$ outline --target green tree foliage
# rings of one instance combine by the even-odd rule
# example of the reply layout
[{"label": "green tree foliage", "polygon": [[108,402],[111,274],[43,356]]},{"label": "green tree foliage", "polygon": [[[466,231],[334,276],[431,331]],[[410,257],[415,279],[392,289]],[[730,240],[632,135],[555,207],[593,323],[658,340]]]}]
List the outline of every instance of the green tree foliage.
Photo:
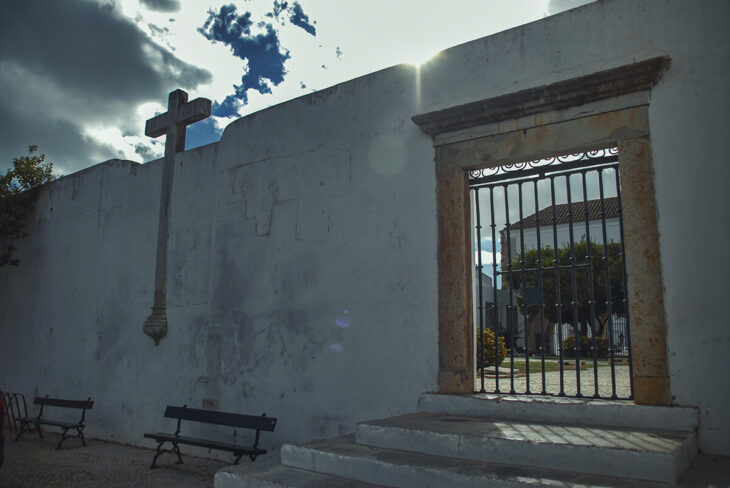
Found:
[{"label": "green tree foliage", "polygon": [[508,353],[505,343],[504,337],[498,337],[498,345],[495,349],[495,336],[493,331],[489,329],[485,329],[481,335],[477,330],[478,343],[477,358],[478,368],[495,366],[499,361],[500,365]]},{"label": "green tree foliage", "polygon": [[[542,248],[539,254],[537,249],[526,251],[524,266],[525,270],[538,268],[538,259],[542,258],[542,300],[545,305],[545,317],[548,322],[557,323],[577,323],[582,325],[582,335],[586,333],[586,328],[590,322],[590,293],[588,245],[584,238],[573,245],[573,255],[577,266],[571,270],[571,250],[569,244],[558,249],[557,256],[559,267],[559,286],[561,309],[560,317],[558,317],[555,263],[556,253],[551,247]],[[607,288],[606,269],[604,262],[604,246],[592,242],[590,246],[590,273],[592,277],[595,308],[594,312],[597,325],[596,335],[603,335],[609,316],[608,299],[610,290],[611,313],[621,314],[625,313],[623,281],[623,267],[620,243],[611,241],[606,246],[606,255],[609,276]],[[505,279],[516,289],[520,289],[524,286],[537,287],[538,273],[532,270],[526,271],[523,285],[521,256],[517,255],[512,264],[512,276],[504,275]],[[575,275],[577,306],[577,317],[574,317],[573,298],[573,271]],[[528,315],[533,316],[539,313],[539,305],[530,304],[525,308]],[[518,303],[522,306],[521,292],[518,296]]]},{"label": "green tree foliage", "polygon": [[44,154],[35,154],[38,148],[34,145],[29,147],[28,155],[13,159],[13,165],[5,174],[0,176],[0,266],[19,264],[19,260],[13,257],[16,248],[14,242],[27,236],[27,221],[28,215],[38,195],[38,188],[45,183],[54,179],[52,162],[46,162]]},{"label": "green tree foliage", "polygon": [[[591,337],[584,336],[580,336],[580,350],[579,352],[581,357],[592,357],[592,348],[593,346]],[[608,356],[608,350],[609,346],[607,338],[602,337],[596,337],[596,353],[598,358],[604,358]],[[563,340],[563,351],[566,356],[570,357],[575,355],[575,336],[572,335]]]}]

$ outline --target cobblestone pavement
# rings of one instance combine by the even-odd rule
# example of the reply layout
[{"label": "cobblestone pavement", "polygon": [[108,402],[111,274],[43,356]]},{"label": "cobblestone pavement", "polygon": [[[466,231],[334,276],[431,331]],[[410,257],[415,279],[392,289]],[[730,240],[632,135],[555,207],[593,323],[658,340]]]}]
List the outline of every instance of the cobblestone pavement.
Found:
[{"label": "cobblestone pavement", "polygon": [[123,488],[169,487],[190,488],[213,487],[214,474],[219,469],[227,465],[225,462],[186,455],[183,448],[183,465],[174,464],[176,457],[170,454],[160,456],[157,469],[149,469],[155,450],[92,439],[87,439],[87,447],[83,447],[77,439],[66,440],[60,451],[54,450],[61,436],[50,432],[44,432],[44,438],[40,439],[37,435],[25,434],[16,444],[14,434],[6,430],[5,461],[0,470],[0,488]]},{"label": "cobblestone pavement", "polygon": [[[618,398],[629,398],[630,394],[629,367],[625,365],[615,365],[615,378],[616,394]],[[580,382],[581,392],[584,397],[591,397],[595,394],[594,381],[594,374],[592,361],[587,360],[580,372]],[[611,368],[607,366],[598,367],[598,392],[601,397],[608,398],[612,396],[613,390],[611,378]],[[547,394],[558,394],[560,390],[560,371],[545,372],[545,385]],[[576,392],[576,372],[574,368],[564,370],[564,390],[567,396],[574,396]],[[533,365],[530,376],[530,389],[532,394],[540,394],[542,390],[542,374],[539,369],[536,373]],[[514,388],[516,393],[525,393],[528,379],[524,376],[514,378]],[[499,388],[501,393],[508,393],[510,389],[510,376],[499,377]],[[495,392],[496,382],[494,378],[485,377],[485,391],[490,392]],[[481,379],[477,375],[475,389],[479,391],[481,384]],[[500,372],[507,372],[500,367]]]}]

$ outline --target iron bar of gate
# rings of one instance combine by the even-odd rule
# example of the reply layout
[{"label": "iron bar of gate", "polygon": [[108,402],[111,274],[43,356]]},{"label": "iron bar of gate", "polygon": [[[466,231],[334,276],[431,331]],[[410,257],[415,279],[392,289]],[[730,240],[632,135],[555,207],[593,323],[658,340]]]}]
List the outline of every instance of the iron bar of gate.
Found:
[{"label": "iron bar of gate", "polygon": [[[494,188],[490,186],[490,209],[492,245],[493,285],[493,302],[492,306],[493,312],[494,336],[495,358],[495,388],[497,393],[499,393],[499,369],[500,365],[499,342],[499,316],[498,303],[497,280],[496,251],[496,229],[493,194]],[[485,383],[482,380],[482,385]]]},{"label": "iron bar of gate", "polygon": [[[483,343],[484,339],[484,315],[483,296],[482,273],[481,238],[481,222],[480,217],[481,213],[477,210],[476,213],[476,227],[478,247],[477,260],[477,266],[479,306],[478,305],[479,315],[479,336],[477,343],[478,364],[481,369],[481,392],[485,392],[484,383],[484,347]],[[476,210],[479,208],[479,188],[474,190]]]},{"label": "iron bar of gate", "polygon": [[626,323],[626,336],[629,367],[630,395],[630,399],[633,399],[634,395],[633,362],[631,345],[630,322],[628,299],[629,294],[627,278],[626,257],[624,239],[623,215],[620,184],[620,176],[617,169],[615,173],[617,198],[618,200],[619,225],[621,245],[622,276],[623,290],[623,305]]},{"label": "iron bar of gate", "polygon": [[[589,266],[587,263],[576,263],[575,268],[585,268]],[[523,269],[526,271],[532,271],[537,272],[541,269],[537,267],[531,268],[532,267],[527,267]],[[565,266],[559,266],[559,269],[572,269],[572,266],[568,265],[563,265]],[[497,272],[499,274],[505,274],[507,273]]]},{"label": "iron bar of gate", "polygon": [[[601,195],[601,228],[603,232],[604,266],[610,268],[607,257],[606,206],[604,190],[604,171],[610,169],[616,171],[616,189],[618,203],[624,297],[623,302],[626,312],[626,350],[629,356],[629,376],[631,393],[629,398],[633,398],[633,365],[628,322],[628,291],[626,276],[625,252],[617,156],[598,158],[599,162],[589,161],[590,168],[585,167],[584,161],[576,161],[572,168],[583,167],[577,171],[568,171],[565,167],[535,168],[532,173],[550,181],[550,198],[552,209],[552,226],[555,255],[552,267],[555,274],[556,316],[562,324],[561,270],[570,269],[571,274],[573,317],[572,326],[576,336],[576,397],[582,397],[580,385],[580,325],[578,315],[577,271],[587,266],[592,277],[592,252],[586,183],[586,172],[597,171]],[[489,187],[492,244],[496,244],[495,188],[501,187],[504,193],[506,223],[502,236],[507,238],[507,270],[497,270],[496,252],[492,251],[493,291],[493,300],[491,304],[480,299],[482,310],[494,310],[495,358],[499,357],[500,311],[498,290],[496,284],[497,277],[506,275],[509,280],[509,302],[506,308],[507,325],[510,341],[510,393],[515,394],[514,359],[518,326],[517,310],[521,308],[524,312],[525,304],[520,307],[516,306],[513,286],[514,276],[517,271],[513,265],[512,243],[509,204],[509,187],[517,184],[520,207],[520,232],[521,256],[520,271],[523,276],[528,272],[536,272],[539,283],[537,296],[541,296],[543,264],[542,247],[540,228],[542,224],[539,209],[539,193],[535,177],[525,178],[523,173],[475,178],[472,171],[470,178],[470,188]],[[520,184],[533,179],[535,196],[535,225],[538,241],[538,263],[536,268],[528,268],[523,257],[525,236],[523,218],[523,189]],[[576,255],[571,176],[582,172],[584,213],[583,217],[586,223],[587,253],[591,253],[587,263],[579,263]],[[570,241],[569,265],[561,265],[558,253],[558,242],[556,206],[556,184],[554,180],[564,176],[568,198],[567,206]],[[615,367],[617,322],[620,318],[614,317],[613,302],[609,272],[607,276],[607,319],[609,330],[611,364],[612,398],[618,398]],[[590,325],[594,358],[594,377],[596,389],[596,396],[600,397],[596,376],[597,372],[596,316],[595,288],[592,288],[589,302],[591,315]],[[565,396],[564,369],[563,326],[558,326],[557,334],[560,377],[560,396]],[[526,369],[529,368],[529,330],[526,324],[525,350]],[[540,335],[542,339],[541,356],[544,356],[545,345],[544,316],[541,316]],[[499,361],[495,365],[495,391],[499,394]],[[540,312],[544,314],[545,303],[540,300]],[[543,378],[545,374],[545,361],[541,358]],[[547,394],[544,378],[542,394]],[[483,260],[480,264],[480,272],[484,266]],[[481,358],[485,357],[487,351],[483,351]],[[482,392],[485,387],[482,379]],[[623,347],[623,336],[620,341]],[[481,244],[481,230],[479,240]],[[588,282],[593,285],[592,279]]]},{"label": "iron bar of gate", "polygon": [[584,218],[586,226],[586,261],[588,265],[587,270],[589,289],[589,325],[591,333],[591,345],[593,360],[594,384],[594,398],[599,398],[597,347],[597,340],[595,332],[595,295],[592,268],[593,263],[592,258],[592,244],[590,236],[590,225],[587,193],[586,170],[582,170],[581,173],[583,193],[584,213]]},{"label": "iron bar of gate", "polygon": [[526,394],[530,394],[530,374],[529,343],[529,331],[528,316],[526,308],[526,298],[524,292],[526,285],[525,260],[524,226],[523,222],[524,218],[523,211],[523,199],[522,188],[523,184],[521,181],[518,185],[518,200],[520,243],[521,289],[523,289],[521,310],[523,318],[523,322],[525,331],[524,340],[525,365],[526,385]]},{"label": "iron bar of gate", "polygon": [[514,364],[515,336],[515,321],[512,317],[513,298],[513,280],[511,240],[510,229],[509,204],[508,185],[503,185],[505,195],[506,235],[508,259],[509,306],[507,308],[507,316],[508,332],[510,339],[510,393],[514,395]]},{"label": "iron bar of gate", "polygon": [[538,254],[537,259],[537,287],[539,300],[540,326],[540,343],[541,363],[542,369],[541,373],[542,389],[541,394],[547,394],[546,387],[545,364],[545,341],[544,318],[544,300],[542,297],[543,288],[542,283],[542,253],[541,234],[539,212],[538,186],[537,181],[533,181],[534,195],[534,204],[536,220],[537,250]]},{"label": "iron bar of gate", "polygon": [[608,244],[606,222],[606,214],[603,177],[604,179],[604,170],[599,170],[599,190],[600,208],[602,227],[603,249],[603,260],[605,279],[606,295],[606,309],[608,324],[609,347],[612,391],[611,398],[616,400],[617,396],[615,366],[615,354],[613,314],[612,305],[612,299],[610,281],[610,268],[608,260]]},{"label": "iron bar of gate", "polygon": [[564,383],[564,364],[563,347],[562,324],[562,302],[560,286],[560,262],[558,248],[557,225],[557,221],[555,199],[555,177],[550,177],[551,191],[552,223],[553,230],[554,250],[554,266],[555,276],[556,298],[556,317],[561,325],[558,326],[559,356],[560,382],[560,387],[559,396],[565,396]]},{"label": "iron bar of gate", "polygon": [[580,339],[578,325],[577,287],[576,272],[576,266],[573,222],[572,201],[570,175],[565,175],[566,186],[568,218],[570,256],[572,293],[571,298],[573,317],[572,317],[575,339],[575,348],[576,361],[575,365],[576,375],[576,397],[582,397],[580,386]]}]

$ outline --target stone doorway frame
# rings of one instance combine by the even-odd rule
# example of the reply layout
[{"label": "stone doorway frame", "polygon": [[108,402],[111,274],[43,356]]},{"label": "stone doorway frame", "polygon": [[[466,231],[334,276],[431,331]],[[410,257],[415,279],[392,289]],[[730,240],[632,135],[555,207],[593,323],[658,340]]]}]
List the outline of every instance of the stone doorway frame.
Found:
[{"label": "stone doorway frame", "polygon": [[635,403],[639,404],[670,405],[665,315],[648,111],[650,90],[670,65],[669,58],[659,57],[588,75],[413,117],[413,121],[434,139],[437,187],[438,258],[439,393],[473,393],[475,372],[473,355],[471,211],[468,181],[469,170],[610,147],[619,147],[619,171],[621,175],[625,241],[634,364]]}]

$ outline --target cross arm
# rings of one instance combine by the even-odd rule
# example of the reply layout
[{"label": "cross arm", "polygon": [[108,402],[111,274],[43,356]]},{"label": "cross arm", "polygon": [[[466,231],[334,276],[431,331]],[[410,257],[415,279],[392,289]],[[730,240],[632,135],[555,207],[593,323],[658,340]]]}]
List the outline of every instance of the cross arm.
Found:
[{"label": "cross arm", "polygon": [[179,124],[188,125],[204,119],[210,116],[212,103],[209,99],[201,98],[197,98],[174,109],[147,120],[145,130],[145,135],[155,138],[167,133],[170,126],[174,124]]}]

